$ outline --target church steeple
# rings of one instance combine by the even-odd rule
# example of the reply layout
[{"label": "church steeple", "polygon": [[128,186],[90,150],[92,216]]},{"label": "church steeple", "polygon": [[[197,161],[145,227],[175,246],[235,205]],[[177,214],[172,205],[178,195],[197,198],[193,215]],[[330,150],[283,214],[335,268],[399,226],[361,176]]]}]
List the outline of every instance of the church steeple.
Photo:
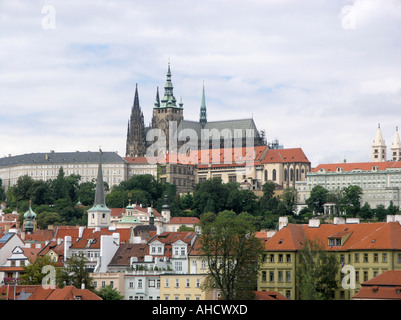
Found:
[{"label": "church steeple", "polygon": [[398,125],[396,128],[396,133],[395,131],[393,143],[391,149],[391,160],[394,161],[401,161],[401,143],[398,131]]},{"label": "church steeple", "polygon": [[170,61],[168,64],[167,79],[164,87],[165,91],[164,90],[164,95],[161,101],[161,107],[164,108],[168,107],[172,107],[176,108],[176,98],[174,97],[173,88],[174,88],[172,83],[171,78]]},{"label": "church steeple", "polygon": [[95,196],[94,203],[91,209],[88,210],[88,228],[93,227],[108,227],[110,224],[111,211],[106,205],[104,187],[102,167],[102,154],[103,154],[102,150],[99,150],[99,161],[97,178]]},{"label": "church steeple", "polygon": [[206,101],[205,103],[205,88],[203,83],[202,100],[200,110],[200,123],[202,128],[204,128],[207,122]]},{"label": "church steeple", "polygon": [[382,162],[387,160],[387,148],[384,140],[382,134],[380,127],[380,124],[378,124],[378,128],[376,134],[375,140],[373,141],[372,148],[372,162]]}]

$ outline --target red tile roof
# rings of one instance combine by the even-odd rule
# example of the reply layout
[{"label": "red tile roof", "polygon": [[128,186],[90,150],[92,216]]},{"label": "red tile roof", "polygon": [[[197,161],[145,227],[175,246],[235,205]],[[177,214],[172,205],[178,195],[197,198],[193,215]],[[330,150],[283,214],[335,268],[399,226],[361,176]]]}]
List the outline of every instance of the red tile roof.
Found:
[{"label": "red tile roof", "polygon": [[199,219],[195,217],[171,217],[170,222],[168,223],[173,224],[199,224]]},{"label": "red tile roof", "polygon": [[383,273],[374,278],[363,283],[361,288],[358,293],[353,296],[352,299],[363,299],[392,300],[401,300],[401,271],[390,270]]},{"label": "red tile roof", "polygon": [[277,292],[273,291],[256,291],[255,294],[255,300],[289,300],[289,299]]},{"label": "red tile roof", "polygon": [[46,289],[42,287],[38,288],[27,300],[103,300],[98,296],[89,290],[85,289],[78,289],[73,286],[67,286],[61,289],[57,288],[55,289]]},{"label": "red tile roof", "polygon": [[310,162],[306,156],[301,148],[290,148],[286,149],[269,149],[267,153],[263,158],[264,159],[260,159],[262,164],[271,163],[282,163],[297,162],[310,163]]},{"label": "red tile roof", "polygon": [[[324,245],[325,250],[332,251],[361,250],[365,250],[396,249],[401,250],[401,225],[397,222],[384,222],[380,223],[341,224],[336,225],[332,224],[322,224],[318,227],[309,227],[308,225],[294,224],[289,224],[274,235],[264,244],[267,251],[296,251],[302,249],[306,239],[314,240],[317,239]],[[351,233],[342,246],[329,246],[328,238],[334,235],[343,233],[344,232]]]},{"label": "red tile roof", "polygon": [[389,161],[385,162],[369,162],[347,163],[343,163],[325,164],[321,164],[311,170],[311,172],[317,172],[323,168],[326,172],[336,172],[338,167],[343,169],[341,170],[346,172],[354,170],[371,171],[374,166],[377,167],[377,170],[385,170],[391,168],[401,168],[401,161]]}]

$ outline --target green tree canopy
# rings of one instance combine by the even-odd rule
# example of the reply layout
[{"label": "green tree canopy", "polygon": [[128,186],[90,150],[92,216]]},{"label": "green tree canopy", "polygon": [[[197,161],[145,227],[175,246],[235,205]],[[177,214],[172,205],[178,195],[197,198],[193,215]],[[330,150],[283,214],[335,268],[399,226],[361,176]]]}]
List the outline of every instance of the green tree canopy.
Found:
[{"label": "green tree canopy", "polygon": [[263,248],[261,241],[254,236],[255,230],[253,221],[254,217],[246,213],[237,215],[232,211],[224,211],[216,215],[213,213],[206,213],[201,216],[202,236],[200,240],[201,246],[201,251],[204,255],[208,264],[208,274],[204,286],[205,289],[211,289],[216,287],[219,289],[224,300],[243,299],[251,299],[256,286],[259,265],[258,260]]}]

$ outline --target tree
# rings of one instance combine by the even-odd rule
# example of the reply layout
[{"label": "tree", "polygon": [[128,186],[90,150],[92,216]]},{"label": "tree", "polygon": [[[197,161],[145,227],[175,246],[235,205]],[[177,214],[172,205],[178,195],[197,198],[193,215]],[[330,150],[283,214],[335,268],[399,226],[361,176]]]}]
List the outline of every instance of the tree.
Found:
[{"label": "tree", "polygon": [[197,184],[194,194],[194,208],[198,216],[199,216],[203,213],[210,211],[216,213],[225,210],[226,206],[227,199],[229,194],[229,189],[226,184],[223,184],[221,178],[216,178],[216,177],[202,182]]},{"label": "tree", "polygon": [[346,214],[352,217],[356,217],[360,210],[361,206],[360,201],[361,201],[361,197],[363,193],[361,188],[359,186],[355,185],[351,185],[343,189],[343,196],[341,200],[341,206],[343,210],[340,211],[346,211]]},{"label": "tree", "polygon": [[300,252],[300,264],[297,272],[299,296],[301,300],[327,300],[331,299],[332,292],[337,288],[336,276],[338,272],[338,264],[335,255],[325,251],[322,243],[306,239],[304,247]]},{"label": "tree", "polygon": [[369,203],[365,202],[365,203],[361,208],[359,214],[359,216],[363,219],[368,220],[366,219],[371,219],[373,216],[373,211],[370,206]]},{"label": "tree", "polygon": [[293,188],[288,188],[284,190],[281,196],[281,202],[284,210],[282,215],[289,215],[294,213],[296,205],[296,190]]},{"label": "tree", "polygon": [[19,280],[21,285],[41,285],[43,279],[46,275],[46,273],[42,273],[42,270],[44,266],[50,265],[56,268],[56,264],[47,256],[38,256],[34,263],[30,263],[29,265],[23,267],[24,271],[20,276]]},{"label": "tree", "polygon": [[204,289],[212,289],[216,287],[220,290],[222,299],[226,300],[241,299],[251,299],[256,286],[259,265],[258,260],[263,250],[261,240],[255,237],[255,229],[253,221],[254,217],[248,214],[244,213],[237,215],[232,211],[224,211],[216,215],[213,213],[206,213],[201,216],[202,236],[200,240],[201,246],[201,251],[204,255],[207,261],[209,271],[204,284]]},{"label": "tree", "polygon": [[102,298],[104,300],[123,300],[124,298],[124,296],[119,293],[115,287],[114,289],[111,285],[107,285],[96,292],[96,294]]},{"label": "tree", "polygon": [[86,289],[93,289],[92,279],[88,270],[86,267],[86,258],[81,254],[79,255],[74,255],[64,264],[64,268],[61,270],[60,275],[57,279],[57,286],[61,288],[67,285],[72,285],[77,288],[81,288],[81,285],[84,284]]},{"label": "tree", "polygon": [[309,209],[316,213],[323,213],[324,211],[323,205],[327,202],[327,198],[329,191],[323,187],[319,185],[318,185],[314,187],[313,187],[310,193],[310,197],[306,200],[306,205],[307,203]]}]

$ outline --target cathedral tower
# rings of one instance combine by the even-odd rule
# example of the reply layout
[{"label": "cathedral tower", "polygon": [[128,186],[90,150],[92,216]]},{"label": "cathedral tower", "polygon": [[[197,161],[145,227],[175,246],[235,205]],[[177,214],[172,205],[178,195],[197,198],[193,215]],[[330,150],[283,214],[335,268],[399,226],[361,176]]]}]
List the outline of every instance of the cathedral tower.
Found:
[{"label": "cathedral tower", "polygon": [[379,123],[375,139],[372,145],[372,162],[382,162],[387,160],[387,148],[381,132],[380,125]]},{"label": "cathedral tower", "polygon": [[158,89],[156,95],[156,100],[154,104],[152,122],[152,128],[156,128],[161,129],[165,134],[167,151],[169,148],[169,136],[170,130],[174,130],[172,122],[176,122],[177,127],[182,119],[183,121],[183,104],[181,100],[177,107],[177,101],[174,95],[173,90],[173,85],[171,80],[171,76],[170,63],[168,65],[167,77],[166,82],[164,88],[164,94],[163,98],[159,101],[159,94]]},{"label": "cathedral tower", "polygon": [[145,156],[146,152],[146,141],[145,132],[144,117],[139,104],[138,89],[137,84],[136,86],[134,100],[132,108],[131,113],[130,119],[128,123],[127,133],[126,148],[126,157],[134,157]]}]

